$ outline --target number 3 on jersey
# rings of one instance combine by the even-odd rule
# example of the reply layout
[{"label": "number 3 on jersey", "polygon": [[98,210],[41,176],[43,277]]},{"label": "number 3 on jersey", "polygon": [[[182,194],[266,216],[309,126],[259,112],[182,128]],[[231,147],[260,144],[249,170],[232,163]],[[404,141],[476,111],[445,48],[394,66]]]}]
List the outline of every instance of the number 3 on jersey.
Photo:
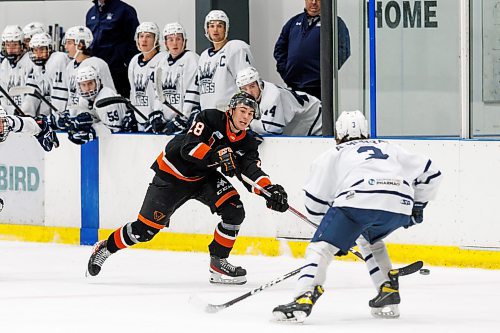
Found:
[{"label": "number 3 on jersey", "polygon": [[370,152],[369,157],[366,158],[366,160],[371,159],[386,159],[390,156],[388,155],[383,153],[379,148],[372,146],[363,146],[358,149],[357,152],[361,154],[361,153]]},{"label": "number 3 on jersey", "polygon": [[192,133],[197,136],[199,136],[202,134],[205,124],[201,122],[196,122],[190,129],[188,132],[188,133]]}]

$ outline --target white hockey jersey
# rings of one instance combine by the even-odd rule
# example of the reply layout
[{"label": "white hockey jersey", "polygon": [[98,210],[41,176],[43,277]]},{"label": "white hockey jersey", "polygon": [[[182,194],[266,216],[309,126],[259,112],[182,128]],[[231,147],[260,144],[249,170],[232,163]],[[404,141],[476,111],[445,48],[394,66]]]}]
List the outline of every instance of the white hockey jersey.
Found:
[{"label": "white hockey jersey", "polygon": [[[194,52],[190,51],[186,51],[174,60],[171,56],[164,57],[156,67],[161,68],[161,77],[157,77],[162,83],[162,91],[156,93],[162,93],[167,101],[178,110],[184,114],[188,118],[193,110],[200,110],[200,99],[198,85],[196,78],[197,74],[197,69],[199,56]],[[162,110],[166,120],[174,118],[177,114],[165,105],[161,103],[157,96],[155,103],[154,110]]]},{"label": "white hockey jersey", "polygon": [[309,177],[304,187],[306,210],[313,221],[319,223],[330,206],[347,207],[381,210],[410,216],[414,202],[427,202],[435,197],[441,178],[441,173],[429,159],[419,155],[408,152],[399,146],[381,140],[367,139],[352,141],[338,145],[319,156],[312,164]]},{"label": "white hockey jersey", "polygon": [[[130,62],[128,70],[128,76],[131,87],[130,99],[131,103],[147,117],[154,111],[154,105],[156,96],[155,87],[155,72],[157,64],[165,57],[167,57],[167,52],[160,52],[147,62],[143,61],[143,57],[142,53],[135,55]],[[146,120],[139,116],[137,116],[137,121],[143,124]]]},{"label": "white hockey jersey", "polygon": [[99,136],[99,126],[96,124],[100,123],[103,125],[113,133],[120,131],[122,128],[122,122],[127,110],[125,104],[112,104],[105,107],[96,108],[95,104],[100,100],[108,97],[119,96],[114,90],[109,87],[103,86],[92,103],[90,103],[87,99],[80,97],[78,105],[81,107],[77,112],[71,112],[71,116],[73,117],[82,112],[86,109],[94,118],[94,124],[93,126]]},{"label": "white hockey jersey", "polygon": [[103,86],[111,88],[114,92],[116,89],[108,65],[105,61],[100,58],[96,57],[90,57],[85,59],[79,63],[74,59],[69,62],[67,66],[63,80],[66,85],[68,89],[68,106],[77,105],[79,101],[79,96],[77,91],[76,76],[78,69],[85,66],[91,66],[97,69]]},{"label": "white hockey jersey", "polygon": [[41,129],[34,119],[30,117],[21,117],[13,115],[8,115],[7,120],[11,128],[12,132],[17,133],[27,133],[32,135],[36,135],[40,133]]},{"label": "white hockey jersey", "polygon": [[200,105],[202,110],[214,108],[225,111],[229,102],[231,97],[239,90],[235,82],[236,76],[239,71],[248,67],[254,62],[249,45],[243,41],[237,40],[230,40],[220,50],[216,51],[211,48],[207,49],[201,54],[198,65],[198,79],[200,95]]},{"label": "white hockey jersey", "polygon": [[[13,67],[7,59],[3,60],[0,66],[0,85],[8,92],[12,87],[25,86],[27,82],[28,77],[33,70],[34,65],[30,58],[28,52],[21,57],[21,58]],[[0,103],[8,114],[14,114],[14,107],[0,92]],[[21,107],[25,96],[11,96],[18,106]]]},{"label": "white hockey jersey", "polygon": [[262,81],[263,85],[261,92],[261,99],[259,103],[261,114],[261,119],[252,121],[250,125],[251,129],[260,134],[270,134],[279,135],[283,134],[293,136],[301,136],[322,135],[322,130],[321,101],[314,96],[301,92],[279,87],[272,83],[266,81]]},{"label": "white hockey jersey", "polygon": [[[53,52],[50,56],[46,63],[43,67],[35,66],[27,81],[27,85],[34,87],[60,112],[65,111],[68,100],[68,91],[63,79],[69,59],[66,53],[60,52]],[[33,95],[26,95],[22,104],[23,111],[28,115],[35,116],[41,114],[50,115],[51,111],[48,105]]]}]

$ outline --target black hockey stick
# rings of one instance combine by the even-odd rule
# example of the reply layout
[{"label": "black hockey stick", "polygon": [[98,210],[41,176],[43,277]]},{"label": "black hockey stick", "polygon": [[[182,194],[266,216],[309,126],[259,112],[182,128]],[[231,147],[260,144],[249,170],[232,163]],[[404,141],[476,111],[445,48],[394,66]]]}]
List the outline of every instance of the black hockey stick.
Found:
[{"label": "black hockey stick", "polygon": [[132,110],[136,113],[142,118],[146,121],[149,119],[136,107],[131,103],[131,101],[124,97],[120,96],[112,96],[110,97],[102,98],[96,102],[96,107],[105,107],[112,104],[125,104],[128,108]]},{"label": "black hockey stick", "polygon": [[19,116],[27,116],[15,102],[12,98],[2,86],[0,84],[0,91],[10,103],[14,106],[15,110]]},{"label": "black hockey stick", "polygon": [[[289,211],[298,217],[303,221],[307,223],[313,227],[317,229],[318,225],[311,221],[303,214],[299,211],[289,205],[288,211]],[[248,184],[260,191],[266,196],[269,197],[272,195],[266,190],[259,185],[243,174],[241,174],[242,179]],[[361,253],[351,248],[350,247],[349,251],[360,259],[364,261],[364,259]]]},{"label": "black hockey stick", "polygon": [[222,304],[219,304],[201,303],[200,300],[196,301],[192,298],[191,299],[192,302],[196,302],[202,305],[205,312],[210,313],[214,313],[218,312],[239,302],[243,300],[264,290],[265,289],[275,285],[299,273],[299,272],[310,264],[307,264],[271,281],[260,286],[240,296]]},{"label": "black hockey stick", "polygon": [[189,119],[181,112],[167,101],[166,100],[164,94],[163,96],[162,77],[162,71],[161,67],[156,68],[155,79],[155,85],[156,93],[160,102],[165,105],[169,108],[175,113],[185,120]]}]

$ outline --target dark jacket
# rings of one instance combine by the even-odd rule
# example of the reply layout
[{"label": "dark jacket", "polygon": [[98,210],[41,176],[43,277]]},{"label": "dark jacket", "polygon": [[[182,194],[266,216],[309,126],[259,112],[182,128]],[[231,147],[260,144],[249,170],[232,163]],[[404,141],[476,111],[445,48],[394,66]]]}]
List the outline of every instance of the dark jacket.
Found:
[{"label": "dark jacket", "polygon": [[[321,87],[320,72],[320,20],[310,26],[308,24],[308,18],[305,9],[304,12],[293,17],[285,24],[276,43],[274,51],[274,57],[277,62],[277,71],[283,79],[289,86],[303,88]],[[349,32],[347,27],[342,19],[338,17],[338,62],[339,70],[350,55],[350,41]]]},{"label": "dark jacket", "polygon": [[98,0],[94,0],[94,6],[89,9],[86,16],[86,26],[92,31],[94,39],[91,46],[92,54],[101,58],[108,63],[111,71],[122,70],[126,70],[131,59],[138,51],[134,39],[135,31],[139,23],[135,9],[121,0],[107,0],[104,6],[99,10]]}]

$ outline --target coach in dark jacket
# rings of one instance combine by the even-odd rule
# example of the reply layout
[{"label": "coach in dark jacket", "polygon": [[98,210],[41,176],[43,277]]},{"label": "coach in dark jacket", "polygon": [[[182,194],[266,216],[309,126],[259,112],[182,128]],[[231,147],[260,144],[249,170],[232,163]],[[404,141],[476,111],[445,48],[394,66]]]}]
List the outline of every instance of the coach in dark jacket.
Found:
[{"label": "coach in dark jacket", "polygon": [[138,51],[134,39],[135,31],[139,23],[136,10],[131,6],[120,0],[93,0],[94,6],[87,11],[86,20],[86,26],[92,31],[94,39],[91,46],[92,54],[101,58],[108,63],[115,86],[118,93],[123,96],[129,97],[130,93],[130,86],[127,72],[129,63],[131,59]]},{"label": "coach in dark jacket", "polygon": [[[305,7],[304,12],[293,17],[285,24],[276,43],[274,51],[274,57],[277,62],[277,70],[284,81],[290,88],[308,93],[321,99],[320,58],[320,0],[305,0]],[[338,16],[338,65],[340,69],[350,55],[350,40],[348,28],[342,19]]]}]

